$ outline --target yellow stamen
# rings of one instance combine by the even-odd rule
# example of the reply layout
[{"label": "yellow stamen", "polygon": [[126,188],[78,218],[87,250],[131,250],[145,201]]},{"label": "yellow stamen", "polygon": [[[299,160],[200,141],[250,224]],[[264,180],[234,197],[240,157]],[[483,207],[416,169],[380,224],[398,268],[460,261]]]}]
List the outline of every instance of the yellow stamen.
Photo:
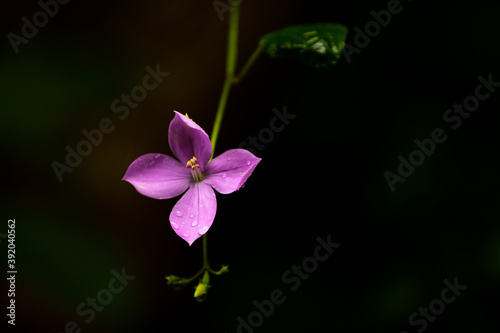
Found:
[{"label": "yellow stamen", "polygon": [[186,165],[186,167],[191,167],[191,169],[193,169],[197,167],[199,167],[198,163],[197,165],[197,160],[193,155],[193,158],[188,161]]},{"label": "yellow stamen", "polygon": [[199,164],[197,164],[197,160],[193,155],[193,158],[188,161],[186,165],[187,168],[191,167],[191,171],[193,179],[195,182],[199,182],[203,180],[203,175],[200,168]]}]

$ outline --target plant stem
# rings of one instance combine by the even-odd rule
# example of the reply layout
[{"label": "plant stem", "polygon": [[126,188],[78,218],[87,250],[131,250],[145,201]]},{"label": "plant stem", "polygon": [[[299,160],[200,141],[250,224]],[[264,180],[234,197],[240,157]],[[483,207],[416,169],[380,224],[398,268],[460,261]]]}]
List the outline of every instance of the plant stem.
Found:
[{"label": "plant stem", "polygon": [[205,270],[205,269],[203,266],[195,275],[188,279],[187,278],[186,284],[191,282],[191,281],[195,279],[202,274]]},{"label": "plant stem", "polygon": [[205,269],[209,268],[208,262],[207,247],[207,237],[205,233],[202,237],[203,241],[203,269]]},{"label": "plant stem", "polygon": [[[233,10],[231,11],[229,24],[227,48],[226,63],[226,71],[225,80],[216,115],[210,139],[212,144],[212,158],[214,154],[220,128],[229,95],[230,90],[233,83],[234,76],[237,60],[238,38],[239,14],[239,6],[234,6]],[[207,237],[205,233],[203,236],[203,269],[209,269],[207,250]]]},{"label": "plant stem", "polygon": [[[210,139],[212,146],[212,154],[211,158],[213,158],[222,121],[226,107],[230,91],[232,86],[240,82],[244,77],[253,64],[262,52],[262,48],[260,44],[251,56],[241,71],[239,75],[235,76],[235,72],[237,63],[238,43],[238,34],[240,10],[239,5],[233,7],[230,15],[228,35],[226,59],[226,67],[225,80],[220,98],[216,115]],[[202,270],[207,270],[213,272],[210,268],[208,263],[207,248],[207,237],[205,233],[203,236],[203,266]]]},{"label": "plant stem", "polygon": [[230,17],[228,35],[227,51],[225,80],[217,111],[210,139],[212,144],[212,158],[214,154],[220,128],[229,95],[234,78],[237,59],[238,30],[239,22],[239,6],[235,6],[231,12]]},{"label": "plant stem", "polygon": [[246,75],[247,73],[254,63],[258,58],[264,49],[260,43],[257,48],[253,53],[243,68],[240,72],[235,78],[234,76],[233,83],[234,85],[238,84]]}]

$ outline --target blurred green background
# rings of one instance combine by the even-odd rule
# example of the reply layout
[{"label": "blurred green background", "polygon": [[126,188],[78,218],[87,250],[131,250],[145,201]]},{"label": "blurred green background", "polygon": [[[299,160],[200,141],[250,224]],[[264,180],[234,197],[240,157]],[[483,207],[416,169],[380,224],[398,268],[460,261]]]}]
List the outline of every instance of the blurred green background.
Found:
[{"label": "blurred green background", "polygon": [[[268,126],[275,108],[297,115],[257,156],[264,158],[242,189],[230,195],[218,195],[218,214],[208,234],[209,259],[215,269],[228,263],[231,273],[215,278],[206,303],[196,303],[192,297],[194,289],[172,290],[163,278],[170,274],[191,276],[202,264],[201,239],[190,247],[172,231],[167,218],[177,199],[160,201],[146,198],[121,179],[130,163],[141,154],[156,152],[170,154],[167,129],[175,110],[186,113],[210,133],[224,77],[227,19],[221,21],[211,1],[119,1],[95,2],[75,0],[59,7],[59,11],[16,55],[6,35],[11,31],[20,35],[23,15],[30,19],[41,8],[35,0],[4,3],[0,20],[4,37],[0,47],[0,80],[2,168],[2,234],[7,232],[7,219],[16,219],[17,312],[15,329],[2,322],[6,330],[25,332],[63,332],[67,322],[75,321],[84,332],[138,332],[142,331],[237,332],[237,316],[246,318],[255,308],[252,302],[266,300],[273,289],[282,289],[287,299],[255,332],[417,332],[407,321],[410,315],[440,296],[444,279],[457,280],[469,288],[427,327],[426,332],[498,332],[498,307],[493,302],[499,295],[500,261],[498,123],[499,92],[495,92],[454,132],[442,121],[443,112],[474,92],[479,74],[500,81],[499,4],[489,1],[457,1],[449,4],[402,0],[403,11],[348,63],[344,58],[333,69],[315,70],[292,60],[278,61],[262,56],[244,81],[232,91],[219,138],[216,155],[239,144]],[[239,66],[251,55],[262,35],[289,25],[319,22],[339,22],[350,28],[347,43],[354,45],[354,27],[362,28],[373,19],[369,11],[386,9],[389,1],[241,1]],[[397,172],[398,155],[406,156],[415,149],[414,140],[427,138],[435,127],[444,127],[449,138],[392,194],[382,174],[386,171]],[[84,137],[81,131],[97,128],[102,118],[110,118],[116,128],[59,183],[51,165],[55,161],[64,163],[67,145],[74,148]],[[317,236],[329,236],[342,246],[293,292],[282,282],[282,273],[313,254]],[[142,82],[146,66],[157,67],[171,74],[122,120],[111,109],[112,102]],[[113,270],[122,270],[136,277],[88,324],[76,311],[77,306],[108,286]],[[6,240],[0,238],[6,263]],[[6,282],[1,290],[6,304]]]}]

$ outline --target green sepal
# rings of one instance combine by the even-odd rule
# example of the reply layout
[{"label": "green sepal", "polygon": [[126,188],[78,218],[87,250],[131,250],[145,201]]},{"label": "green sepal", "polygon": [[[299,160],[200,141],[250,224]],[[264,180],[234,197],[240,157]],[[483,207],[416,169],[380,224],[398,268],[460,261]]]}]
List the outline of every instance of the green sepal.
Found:
[{"label": "green sepal", "polygon": [[226,265],[222,265],[221,269],[220,270],[215,272],[216,271],[211,272],[216,275],[220,275],[226,273],[228,273],[229,272],[228,267],[230,266]]},{"label": "green sepal", "polygon": [[188,279],[182,278],[174,275],[170,275],[165,277],[167,281],[167,284],[172,286],[175,290],[180,290],[184,288],[190,281]]}]

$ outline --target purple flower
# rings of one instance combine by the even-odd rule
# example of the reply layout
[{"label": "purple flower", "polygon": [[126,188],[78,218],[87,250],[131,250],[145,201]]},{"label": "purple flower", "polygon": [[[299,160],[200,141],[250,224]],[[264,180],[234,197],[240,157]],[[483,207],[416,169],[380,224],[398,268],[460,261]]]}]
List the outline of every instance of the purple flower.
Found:
[{"label": "purple flower", "polygon": [[176,233],[191,245],[197,239],[208,231],[212,224],[217,210],[217,204],[214,189],[223,194],[229,194],[239,189],[251,174],[261,159],[244,149],[235,149],[229,150],[211,160],[212,146],[209,137],[201,127],[188,117],[174,111],[175,115],[170,124],[168,138],[170,147],[177,160],[167,155],[154,153],[142,155],[130,165],[123,179],[132,184],[140,194],[156,199],[166,199],[175,197],[185,192],[173,208],[169,218],[171,225]]}]

